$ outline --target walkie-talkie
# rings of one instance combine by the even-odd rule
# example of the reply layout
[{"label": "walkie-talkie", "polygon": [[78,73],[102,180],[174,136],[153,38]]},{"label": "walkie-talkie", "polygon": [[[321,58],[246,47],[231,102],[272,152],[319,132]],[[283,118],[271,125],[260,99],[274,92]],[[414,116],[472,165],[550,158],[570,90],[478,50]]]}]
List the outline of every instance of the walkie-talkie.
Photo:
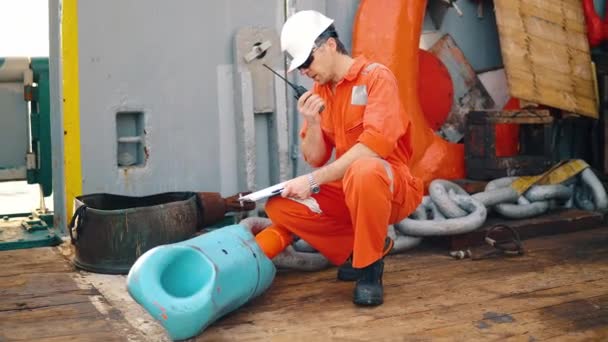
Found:
[{"label": "walkie-talkie", "polygon": [[[298,99],[306,92],[308,91],[306,88],[300,85],[296,85],[289,81],[281,75],[265,64],[263,64],[263,65],[276,75],[280,77],[283,80],[290,86],[293,88],[296,94],[295,98]],[[320,113],[324,110],[324,106],[323,106],[319,109],[319,113]]]}]

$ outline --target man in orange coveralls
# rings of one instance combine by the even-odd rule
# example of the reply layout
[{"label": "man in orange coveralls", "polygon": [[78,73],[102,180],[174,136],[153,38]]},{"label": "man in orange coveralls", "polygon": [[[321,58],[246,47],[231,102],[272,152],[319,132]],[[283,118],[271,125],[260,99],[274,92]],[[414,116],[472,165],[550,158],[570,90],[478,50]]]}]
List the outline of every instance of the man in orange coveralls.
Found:
[{"label": "man in orange coveralls", "polygon": [[[281,47],[292,58],[288,71],[298,70],[315,81],[314,88],[301,96],[298,102],[298,110],[304,120],[300,134],[302,152],[305,160],[317,170],[289,181],[285,186],[281,197],[274,197],[267,202],[266,211],[273,224],[257,235],[256,239],[271,259],[291,243],[294,234],[305,240],[334,264],[339,265],[338,278],[342,280],[357,280],[353,300],[357,305],[379,305],[383,303],[382,277],[384,264],[383,259],[394,243],[387,236],[387,225],[400,221],[414,211],[421,201],[423,192],[422,182],[412,176],[406,164],[412,153],[410,134],[411,128],[410,119],[401,106],[396,79],[390,70],[381,64],[370,62],[363,57],[351,58],[340,41],[332,20],[315,11],[301,11],[288,18],[281,30]],[[336,160],[327,164],[335,147]]]}]

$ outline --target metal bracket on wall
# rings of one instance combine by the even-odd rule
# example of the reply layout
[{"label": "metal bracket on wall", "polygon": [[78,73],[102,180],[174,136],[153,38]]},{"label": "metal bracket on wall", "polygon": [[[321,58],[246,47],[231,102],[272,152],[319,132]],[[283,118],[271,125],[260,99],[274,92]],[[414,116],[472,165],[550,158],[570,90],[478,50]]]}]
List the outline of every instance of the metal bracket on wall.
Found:
[{"label": "metal bracket on wall", "polygon": [[251,75],[253,90],[253,109],[254,113],[264,113],[275,112],[274,76],[262,64],[266,64],[274,68],[280,65],[281,60],[280,44],[278,35],[273,29],[262,27],[245,27],[238,30],[236,34],[235,41],[236,46],[235,55],[237,68],[239,72],[247,70]]},{"label": "metal bracket on wall", "polygon": [[257,189],[256,178],[256,144],[255,127],[255,114],[266,114],[265,118],[268,120],[269,134],[266,141],[260,142],[268,144],[270,157],[269,174],[272,183],[287,179],[289,174],[289,140],[287,120],[286,90],[284,84],[275,82],[275,77],[264,65],[268,65],[281,72],[283,68],[283,62],[278,35],[274,29],[263,27],[243,27],[237,31],[235,38],[235,96],[236,130],[238,140],[238,148],[239,188],[253,190]]},{"label": "metal bracket on wall", "polygon": [[259,57],[263,57],[268,49],[273,45],[270,41],[265,41],[261,43],[258,43],[260,42],[255,43],[253,47],[252,46],[251,51],[244,56],[246,62],[249,63],[258,58]]}]

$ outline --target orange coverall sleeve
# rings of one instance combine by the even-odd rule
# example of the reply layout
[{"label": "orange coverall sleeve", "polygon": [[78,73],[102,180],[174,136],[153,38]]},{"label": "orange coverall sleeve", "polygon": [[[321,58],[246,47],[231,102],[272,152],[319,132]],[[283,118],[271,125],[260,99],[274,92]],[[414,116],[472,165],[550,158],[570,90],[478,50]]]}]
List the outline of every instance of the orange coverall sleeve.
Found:
[{"label": "orange coverall sleeve", "polygon": [[384,159],[389,156],[397,145],[398,140],[405,132],[404,122],[400,112],[401,104],[399,98],[398,88],[396,80],[389,70],[384,67],[378,67],[372,71],[368,85],[368,99],[365,111],[363,115],[363,132],[359,137],[357,141],[365,145]]},{"label": "orange coverall sleeve", "polygon": [[[313,167],[320,167],[326,164],[331,157],[334,146],[333,140],[326,130],[327,125],[329,124],[330,120],[326,119],[330,116],[326,114],[323,116],[322,114],[322,123],[321,125],[323,138],[325,142],[325,149],[324,156],[319,164],[313,164],[303,156],[306,162],[310,164]],[[303,140],[306,136],[308,125],[306,120],[304,120],[301,128],[299,134],[301,140]],[[312,91],[316,94],[319,94],[319,86],[315,83]]]},{"label": "orange coverall sleeve", "polygon": [[[322,129],[322,133],[325,144],[325,149],[324,156],[321,161],[318,165],[311,163],[303,154],[303,157],[307,163],[308,163],[313,167],[320,167],[324,165],[330,159],[333,149],[333,143],[328,136],[324,129]],[[299,133],[300,139],[302,140],[305,138],[308,124],[304,119],[302,127]]]}]

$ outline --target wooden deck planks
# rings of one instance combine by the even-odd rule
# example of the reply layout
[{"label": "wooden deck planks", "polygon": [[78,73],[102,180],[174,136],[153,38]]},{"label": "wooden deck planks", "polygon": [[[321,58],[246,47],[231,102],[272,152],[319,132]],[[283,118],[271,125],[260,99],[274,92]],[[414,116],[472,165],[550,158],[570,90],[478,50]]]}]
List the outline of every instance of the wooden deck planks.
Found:
[{"label": "wooden deck planks", "polygon": [[[608,295],[608,230],[597,229],[578,233],[535,239],[524,242],[528,252],[526,256],[478,261],[462,260],[456,261],[436,252],[426,251],[388,257],[385,277],[385,305],[374,309],[360,309],[350,303],[353,284],[334,281],[335,269],[313,274],[280,274],[267,293],[249,305],[218,322],[196,339],[196,341],[227,340],[269,340],[278,341],[301,340],[439,340],[501,340],[507,338],[540,339],[564,336],[570,338],[603,339],[608,328],[608,314],[605,303]],[[568,310],[577,303],[586,306],[586,310]],[[597,323],[585,325],[589,320]]]},{"label": "wooden deck planks", "polygon": [[585,33],[585,21],[581,1],[559,0],[494,0],[501,49],[511,95],[524,100],[547,105],[568,111],[596,118],[598,117],[597,100],[594,90],[593,74],[589,47]]},{"label": "wooden deck planks", "polygon": [[35,249],[25,249],[6,251],[0,252],[0,277],[9,277],[14,275],[25,274],[58,273],[70,271],[74,269],[51,248],[37,248]]},{"label": "wooden deck planks", "polygon": [[78,281],[78,276],[70,265],[54,248],[37,248],[33,249],[0,252],[0,341],[127,341],[128,336],[137,341],[137,332],[125,324],[119,312],[104,303],[104,299],[94,287]]},{"label": "wooden deck planks", "polygon": [[536,309],[503,314],[496,312],[491,312],[484,314],[482,319],[457,325],[425,331],[422,336],[435,338],[448,336],[455,339],[478,340],[498,339],[505,340],[542,340],[564,336],[576,337],[586,339],[605,340],[608,336],[608,296],[602,295],[596,297],[577,300]]},{"label": "wooden deck planks", "polygon": [[[526,255],[519,257],[502,257],[477,261],[451,259],[445,250],[423,246],[407,253],[387,257],[385,274],[385,304],[377,308],[358,308],[351,303],[353,284],[335,280],[336,268],[312,273],[280,272],[268,292],[214,324],[192,341],[278,341],[307,340],[367,341],[506,340],[513,341],[552,340],[608,340],[608,227],[525,240]],[[0,252],[0,341],[141,341],[159,338],[149,335],[144,338],[126,323],[120,308],[111,307],[95,286],[82,281],[56,250],[43,248],[24,251]]]}]

